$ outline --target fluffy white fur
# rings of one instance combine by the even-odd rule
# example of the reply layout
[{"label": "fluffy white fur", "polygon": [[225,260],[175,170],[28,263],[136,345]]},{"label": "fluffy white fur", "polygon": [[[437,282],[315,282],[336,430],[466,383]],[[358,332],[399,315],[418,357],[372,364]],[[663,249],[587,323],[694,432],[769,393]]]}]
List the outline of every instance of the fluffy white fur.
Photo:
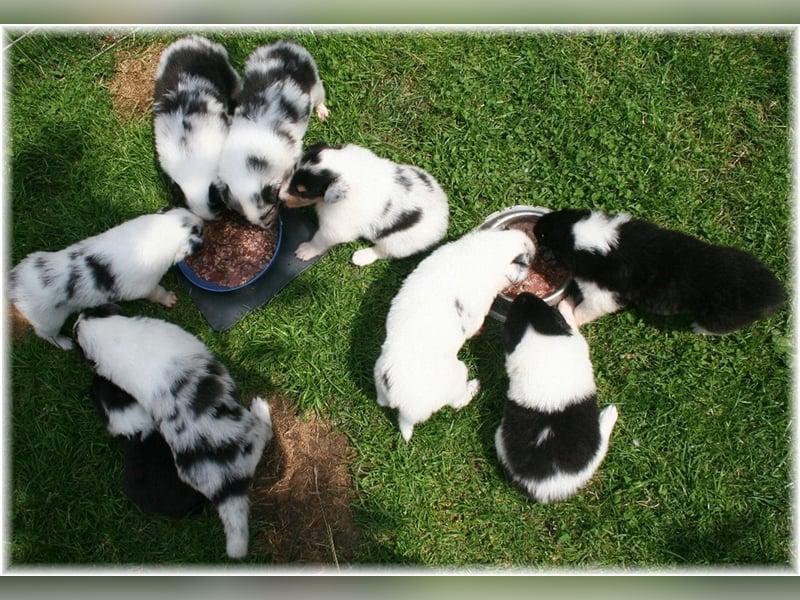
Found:
[{"label": "fluffy white fur", "polygon": [[386,338],[374,369],[378,405],[398,409],[398,424],[404,439],[408,441],[412,435],[414,425],[428,419],[432,414],[445,406],[460,408],[468,404],[479,390],[478,379],[468,379],[467,366],[456,357],[464,342],[478,332],[497,294],[510,283],[523,280],[534,254],[534,246],[529,237],[521,231],[476,231],[440,247],[422,261],[406,279],[391,304],[386,323]]},{"label": "fluffy white fur", "polygon": [[[248,544],[248,503],[246,489],[260,459],[264,446],[272,438],[272,424],[268,405],[262,398],[254,398],[249,411],[244,409],[236,401],[235,387],[227,371],[201,341],[176,325],[157,319],[142,317],[130,318],[111,313],[98,316],[81,313],[74,327],[75,340],[84,356],[99,374],[135,398],[145,413],[149,414],[173,453],[180,478],[214,502],[225,529],[227,554],[235,559],[246,555]],[[136,430],[143,415],[139,412],[129,412],[133,420],[126,426],[119,419],[112,433]]]},{"label": "fluffy white fur", "polygon": [[620,226],[630,220],[631,216],[625,213],[610,215],[599,212],[592,212],[589,217],[576,223],[573,229],[574,240],[576,250],[585,250],[603,255],[607,254],[617,246]]},{"label": "fluffy white fur", "polygon": [[162,53],[156,74],[156,91],[154,103],[154,133],[156,150],[160,165],[164,171],[179,188],[175,201],[207,220],[217,218],[221,198],[209,195],[218,182],[218,168],[223,145],[228,134],[229,122],[229,106],[238,90],[239,76],[228,62],[228,55],[224,47],[198,35],[191,35],[174,42]]},{"label": "fluffy white fur", "polygon": [[277,217],[277,198],[280,184],[291,172],[302,152],[302,141],[307,129],[310,113],[313,108],[321,121],[328,117],[328,110],[324,103],[325,91],[314,60],[305,48],[293,42],[282,40],[256,49],[246,61],[242,85],[241,103],[237,106],[221,155],[219,172],[220,178],[226,187],[224,197],[229,207],[240,214],[252,224],[269,228]]},{"label": "fluffy white fur", "polygon": [[68,316],[85,308],[111,302],[144,298],[171,308],[178,301],[175,293],[164,289],[159,282],[168,269],[202,246],[203,220],[184,208],[175,208],[161,213],[139,216],[102,233],[55,252],[38,251],[30,254],[11,270],[9,277],[9,300],[31,325],[38,336],[64,349],[72,348],[71,340],[59,332]]},{"label": "fluffy white fur", "polygon": [[382,258],[401,258],[426,250],[441,240],[446,233],[449,213],[447,196],[432,176],[415,166],[398,164],[378,156],[369,149],[350,144],[340,148],[327,147],[310,151],[300,162],[291,177],[286,179],[281,187],[279,199],[290,207],[314,204],[320,226],[311,240],[300,244],[296,251],[297,258],[308,260],[323,253],[333,246],[363,238],[374,242],[373,246],[356,251],[351,259],[355,265],[363,266]]}]

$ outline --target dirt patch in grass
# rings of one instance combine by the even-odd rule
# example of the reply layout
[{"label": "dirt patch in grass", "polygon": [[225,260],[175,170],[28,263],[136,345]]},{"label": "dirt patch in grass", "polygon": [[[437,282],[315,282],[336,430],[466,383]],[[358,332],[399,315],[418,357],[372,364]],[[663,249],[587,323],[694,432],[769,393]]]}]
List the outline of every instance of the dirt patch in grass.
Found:
[{"label": "dirt patch in grass", "polygon": [[156,71],[161,54],[168,45],[161,43],[156,43],[130,50],[124,49],[119,49],[116,54],[116,63],[113,77],[108,83],[108,87],[115,110],[122,116],[128,118],[141,118],[148,114],[152,107]]},{"label": "dirt patch in grass", "polygon": [[345,436],[326,421],[315,416],[299,417],[291,400],[275,395],[270,401],[275,437],[265,450],[265,457],[255,474],[251,496],[251,520],[266,524],[253,538],[253,550],[270,552],[275,563],[338,564],[352,560],[360,539],[350,504],[354,494],[354,484],[350,469],[354,454]]}]

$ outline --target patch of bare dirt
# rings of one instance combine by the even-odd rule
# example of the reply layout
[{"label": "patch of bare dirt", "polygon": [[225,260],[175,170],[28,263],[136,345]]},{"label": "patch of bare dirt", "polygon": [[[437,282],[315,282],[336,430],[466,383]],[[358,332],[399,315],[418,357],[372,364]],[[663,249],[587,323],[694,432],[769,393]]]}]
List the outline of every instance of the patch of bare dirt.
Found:
[{"label": "patch of bare dirt", "polygon": [[315,416],[299,417],[293,404],[286,397],[276,396],[269,399],[275,436],[265,450],[265,457],[255,474],[250,496],[252,521],[266,523],[252,539],[254,549],[270,551],[275,563],[328,564],[338,565],[352,560],[361,536],[354,522],[350,504],[354,495],[354,482],[349,468],[355,454],[345,436],[326,421]]},{"label": "patch of bare dirt", "polygon": [[156,43],[130,50],[124,49],[117,50],[115,70],[113,77],[108,83],[108,87],[115,110],[122,116],[128,118],[141,118],[148,114],[152,107],[156,71],[160,57],[167,44]]}]

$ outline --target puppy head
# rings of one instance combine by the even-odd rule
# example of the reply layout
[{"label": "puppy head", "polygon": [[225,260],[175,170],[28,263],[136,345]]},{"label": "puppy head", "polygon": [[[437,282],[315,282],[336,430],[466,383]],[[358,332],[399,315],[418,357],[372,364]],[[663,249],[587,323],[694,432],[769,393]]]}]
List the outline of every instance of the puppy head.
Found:
[{"label": "puppy head", "polygon": [[173,264],[177,263],[200,250],[203,245],[203,236],[204,222],[202,218],[187,209],[179,207],[159,210],[159,225],[157,233],[157,243],[174,249]]},{"label": "puppy head", "polygon": [[[266,229],[273,227],[278,217],[278,196],[281,182],[291,171],[293,162],[289,162],[288,166],[283,163],[288,150],[276,147],[263,154],[247,153],[245,149],[235,149],[223,154],[223,161],[220,166],[220,185],[222,200],[226,206],[240,215],[251,224]],[[282,156],[281,160],[277,161],[268,157],[274,154]]]},{"label": "puppy head", "polygon": [[569,259],[575,249],[575,240],[572,226],[591,215],[590,210],[574,209],[565,209],[544,214],[538,218],[534,226],[534,233],[539,251],[545,253],[552,253],[558,261],[568,267]]},{"label": "puppy head", "polygon": [[536,335],[545,336],[569,336],[573,334],[573,330],[558,308],[549,306],[545,301],[529,293],[521,293],[513,302],[509,310],[504,326],[503,335],[506,354],[511,354],[530,328]]},{"label": "puppy head", "polygon": [[325,150],[333,148],[329,145],[322,143],[311,146],[298,163],[294,171],[283,183],[280,189],[279,198],[285,205],[291,208],[305,206],[321,202],[335,202],[343,198],[346,192],[346,188],[338,175],[330,169],[324,166]]}]

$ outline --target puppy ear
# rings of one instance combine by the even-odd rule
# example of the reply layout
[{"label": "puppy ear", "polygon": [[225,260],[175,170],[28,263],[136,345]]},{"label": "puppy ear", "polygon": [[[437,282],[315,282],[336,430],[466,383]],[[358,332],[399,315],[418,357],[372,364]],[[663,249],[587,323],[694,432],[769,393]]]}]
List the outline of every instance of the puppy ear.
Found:
[{"label": "puppy ear", "polygon": [[348,189],[346,185],[337,178],[330,183],[324,194],[323,199],[325,202],[332,203],[339,201],[346,196]]}]

